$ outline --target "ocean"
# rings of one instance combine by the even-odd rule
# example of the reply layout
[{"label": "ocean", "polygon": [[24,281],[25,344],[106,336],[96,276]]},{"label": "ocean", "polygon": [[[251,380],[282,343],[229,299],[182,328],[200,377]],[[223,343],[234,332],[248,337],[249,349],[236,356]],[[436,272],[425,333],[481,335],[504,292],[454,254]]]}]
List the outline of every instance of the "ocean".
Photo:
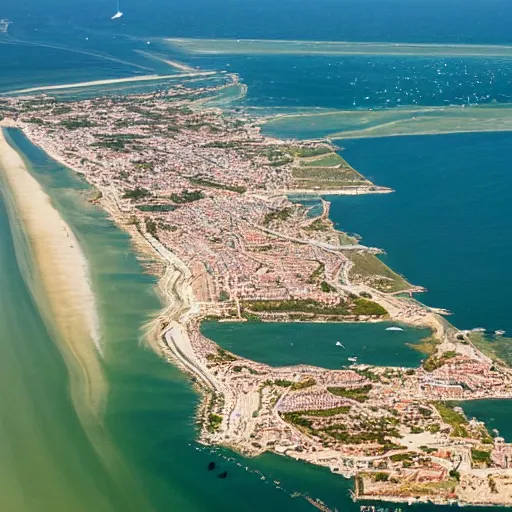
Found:
[{"label": "ocean", "polygon": [[512,334],[512,322],[507,291],[512,284],[512,273],[507,262],[511,247],[510,224],[512,209],[508,192],[512,186],[511,165],[512,134],[507,133],[473,134],[397,137],[344,141],[342,154],[354,167],[375,182],[396,189],[392,195],[332,198],[331,217],[339,227],[362,235],[363,243],[384,248],[387,254],[383,258],[389,266],[408,277],[413,283],[427,288],[427,293],[418,295],[419,299],[430,305],[447,309],[453,312],[449,322],[462,329],[481,327],[491,330],[503,329]]},{"label": "ocean", "polygon": [[[314,510],[303,498],[291,499],[292,492],[306,493],[341,511],[360,510],[348,497],[352,483],[321,469],[269,454],[249,461],[228,450],[209,449],[196,444],[194,415],[199,399],[187,377],[140,344],[141,327],[161,306],[154,288],[155,280],[144,272],[124,234],[104,214],[85,201],[86,185],[30,144],[21,134],[10,130],[9,135],[76,234],[89,260],[100,309],[109,391],[104,427],[125,469],[120,477],[109,472],[74,412],[67,391],[67,369],[25,285],[13,239],[18,239],[14,222],[9,223],[0,195],[0,283],[2,287],[0,317],[1,379],[5,389],[13,389],[0,400],[0,430],[8,441],[0,444],[1,508],[9,511],[128,510],[141,498],[148,510]],[[120,0],[124,18],[113,24],[116,1],[6,0],[0,8],[0,17],[13,20],[7,35],[0,34],[0,92],[35,86],[174,72],[170,67],[134,51],[152,51],[201,68],[236,72],[248,87],[247,97],[237,105],[260,114],[354,111],[359,127],[371,110],[400,117],[402,108],[486,105],[502,109],[510,104],[512,60],[502,57],[374,56],[188,54],[161,41],[163,37],[290,39],[503,45],[512,44],[509,23],[512,7],[508,0],[321,0],[314,2],[303,0],[191,0],[187,2]],[[385,249],[384,261],[414,283],[429,289],[420,299],[454,313],[450,320],[459,328],[482,327],[512,331],[508,293],[512,275],[507,259],[510,248],[510,154],[512,135],[505,133],[460,134],[337,141],[345,158],[372,181],[396,189],[392,195],[332,198],[331,219],[342,229],[361,234],[365,243]],[[277,365],[300,361],[334,366],[330,350],[311,355],[311,327],[276,326],[275,339],[266,331],[266,342],[256,345],[266,325],[230,326],[250,333],[255,345],[239,351]],[[328,126],[309,121],[268,127],[268,132],[278,136],[317,137],[346,128],[337,118]],[[480,402],[468,405],[468,414],[487,419],[505,435],[508,408]],[[379,339],[376,335],[372,362],[416,361],[422,355],[397,343],[395,353],[380,354]],[[230,474],[224,482],[205,469],[211,459]],[[286,346],[303,327],[296,354],[287,353]],[[331,343],[342,336],[343,325],[322,334]],[[218,342],[235,348],[237,340],[221,333]],[[418,504],[404,509],[431,511],[445,508]]]},{"label": "ocean", "polygon": [[[105,434],[98,446],[89,435],[92,427],[80,423],[69,397],[66,366],[32,299],[23,276],[31,270],[22,265],[19,227],[8,215],[0,200],[0,228],[3,242],[0,251],[0,276],[2,287],[2,305],[0,316],[2,383],[7,391],[0,402],[0,423],[4,441],[2,448],[0,508],[15,512],[89,510],[122,511],[167,510],[171,507],[186,511],[259,510],[262,505],[274,511],[293,505],[294,510],[309,510],[310,506],[305,500],[291,501],[290,494],[303,488],[277,488],[273,481],[281,478],[280,462],[273,466],[277,456],[268,457],[247,471],[248,461],[227,450],[209,449],[196,444],[195,412],[199,398],[186,376],[156,355],[142,343],[143,326],[162,306],[154,290],[155,280],[144,272],[130,244],[129,237],[113,224],[106,214],[85,200],[89,187],[63,166],[53,161],[16,130],[8,130],[9,142],[22,153],[26,161],[78,238],[90,262],[93,286],[98,301],[104,356],[102,363],[108,380],[108,397],[102,425]],[[114,472],[104,462],[105,438],[118,459]],[[229,470],[229,480],[219,480],[216,472],[208,472],[207,465],[213,459],[221,470]],[[246,499],[253,491],[258,493],[258,501]],[[304,475],[315,469],[305,468]],[[201,493],[195,492],[200,481]]]}]

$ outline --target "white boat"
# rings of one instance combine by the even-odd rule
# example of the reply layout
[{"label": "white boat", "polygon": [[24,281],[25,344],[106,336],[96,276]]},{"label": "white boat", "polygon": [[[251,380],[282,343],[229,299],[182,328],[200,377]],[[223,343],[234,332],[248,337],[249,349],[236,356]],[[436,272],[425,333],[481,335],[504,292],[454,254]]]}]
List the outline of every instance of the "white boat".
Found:
[{"label": "white boat", "polygon": [[495,333],[495,335],[500,336],[504,335],[505,333],[505,331],[503,330],[496,330]]},{"label": "white boat", "polygon": [[357,362],[357,357],[350,357],[349,356],[348,361],[356,363],[354,362]]},{"label": "white boat", "polygon": [[340,343],[342,342],[337,341],[336,344],[336,346],[339,346],[345,349],[346,351],[346,347],[342,344]]},{"label": "white boat", "polygon": [[124,14],[120,11],[119,0],[117,2],[117,11],[115,15],[113,15],[111,19],[113,20],[121,18],[123,15]]},{"label": "white boat", "polygon": [[386,328],[386,331],[403,331],[403,329],[399,327],[394,326]]}]

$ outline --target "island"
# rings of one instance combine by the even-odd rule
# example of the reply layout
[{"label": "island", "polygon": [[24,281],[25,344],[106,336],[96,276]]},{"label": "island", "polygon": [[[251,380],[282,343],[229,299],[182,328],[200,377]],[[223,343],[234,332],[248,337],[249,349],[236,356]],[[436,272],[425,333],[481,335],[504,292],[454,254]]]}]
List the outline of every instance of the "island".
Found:
[{"label": "island", "polygon": [[[179,86],[154,93],[62,101],[46,94],[0,98],[0,127],[22,129],[27,137],[90,184],[89,199],[107,210],[118,225],[129,232],[149,271],[157,275],[165,307],[148,327],[147,338],[156,351],[189,374],[203,397],[198,412],[201,443],[229,447],[251,457],[269,451],[325,467],[341,476],[354,478],[354,499],[376,499],[389,501],[511,505],[512,445],[475,419],[467,418],[459,404],[464,400],[512,398],[512,369],[477,331],[459,331],[443,317],[448,312],[427,307],[412,297],[422,290],[386,266],[378,256],[380,249],[362,245],[356,237],[337,230],[329,218],[329,204],[321,195],[391,193],[391,189],[373,184],[349,165],[330,142],[282,140],[263,136],[256,120],[243,113],[204,106],[207,89]],[[375,367],[356,363],[335,371],[311,366],[273,367],[245,359],[225,350],[201,334],[200,325],[205,319],[223,322],[378,322],[386,320],[430,329],[432,335],[419,347],[426,355],[420,368]],[[300,202],[317,196],[322,211],[316,213]]]}]

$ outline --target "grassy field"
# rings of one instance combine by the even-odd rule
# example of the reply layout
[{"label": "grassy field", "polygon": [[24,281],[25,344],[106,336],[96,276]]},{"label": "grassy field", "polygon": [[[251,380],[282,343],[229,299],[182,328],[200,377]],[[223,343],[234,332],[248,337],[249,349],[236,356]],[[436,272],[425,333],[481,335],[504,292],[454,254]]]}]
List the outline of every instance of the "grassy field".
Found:
[{"label": "grassy field", "polygon": [[353,169],[349,167],[344,167],[340,168],[336,167],[295,167],[292,171],[293,178],[300,180],[309,180],[333,182],[346,181],[366,182],[366,180],[358,173]]},{"label": "grassy field", "polygon": [[434,405],[438,411],[443,421],[452,427],[451,437],[461,437],[465,438],[469,436],[467,429],[468,423],[467,419],[461,414],[448,405],[442,402],[436,402]]},{"label": "grassy field", "polygon": [[343,232],[339,232],[339,243],[342,245],[354,245],[358,243],[358,239],[355,237]]},{"label": "grassy field", "polygon": [[338,396],[355,400],[361,402],[368,400],[368,393],[372,390],[372,385],[371,384],[358,388],[352,389],[354,388],[332,387],[327,387],[328,391],[332,394]]},{"label": "grassy field", "polygon": [[310,159],[303,159],[299,161],[299,166],[310,167],[333,167],[340,166],[349,167],[346,161],[336,153],[332,153],[324,155],[318,158]]},{"label": "grassy field", "polygon": [[492,339],[488,339],[482,333],[476,332],[470,334],[470,340],[478,349],[493,360],[499,360],[505,362],[508,366],[512,366],[512,338],[500,336]]},{"label": "grassy field", "polygon": [[326,146],[321,146],[308,148],[308,147],[287,146],[283,146],[283,150],[284,150],[293,156],[297,158],[308,158],[317,157],[328,154],[332,153],[332,150],[330,146],[324,145]]},{"label": "grassy field", "polygon": [[318,187],[323,189],[340,188],[345,186],[364,185],[370,184],[365,178],[348,164],[344,159],[334,152],[330,152],[326,154],[322,154],[307,158],[297,158],[296,165],[292,170],[292,175],[295,180],[295,185],[299,188],[305,188]]},{"label": "grassy field", "polygon": [[347,252],[346,256],[351,260],[354,265],[350,271],[350,278],[357,282],[366,282],[370,284],[379,291],[392,293],[406,290],[411,288],[411,285],[401,276],[393,271],[376,256],[372,254],[365,253]]}]

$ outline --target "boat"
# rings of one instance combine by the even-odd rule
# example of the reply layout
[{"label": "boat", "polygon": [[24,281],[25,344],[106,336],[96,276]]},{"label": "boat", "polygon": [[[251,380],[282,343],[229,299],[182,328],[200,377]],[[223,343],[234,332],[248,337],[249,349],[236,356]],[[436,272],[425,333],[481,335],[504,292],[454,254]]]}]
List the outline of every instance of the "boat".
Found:
[{"label": "boat", "polygon": [[501,336],[505,334],[505,331],[503,330],[496,330],[494,334],[497,336]]},{"label": "boat", "polygon": [[357,357],[348,357],[348,361],[356,363],[354,362],[357,362]]},{"label": "boat", "polygon": [[113,15],[111,19],[113,20],[121,18],[123,15],[124,14],[120,11],[119,0],[117,2],[117,10],[116,14]]},{"label": "boat", "polygon": [[346,351],[346,348],[341,342],[337,341],[336,344],[336,346],[339,346],[345,349]]},{"label": "boat", "polygon": [[399,327],[393,326],[391,327],[389,327],[384,330],[388,331],[401,331],[405,330]]}]

